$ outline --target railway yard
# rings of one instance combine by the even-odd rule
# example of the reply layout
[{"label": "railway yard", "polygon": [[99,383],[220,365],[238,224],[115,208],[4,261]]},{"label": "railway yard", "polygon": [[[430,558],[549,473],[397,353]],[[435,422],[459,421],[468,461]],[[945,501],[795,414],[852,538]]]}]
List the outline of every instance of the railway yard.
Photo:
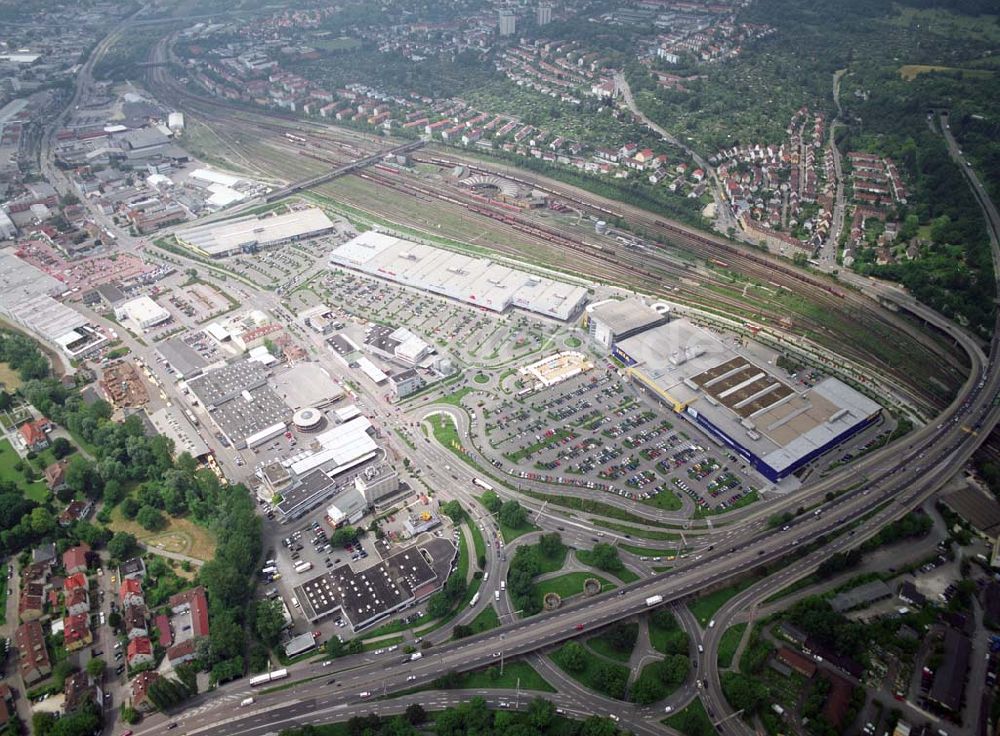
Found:
[{"label": "railway yard", "polygon": [[[135,536],[134,560],[110,556],[110,541],[78,553],[121,597],[125,619],[88,609],[92,640],[78,651],[53,635],[40,648],[88,672],[105,645],[126,646],[127,660],[94,679],[105,689],[93,706],[108,733],[267,736],[360,716],[374,724],[414,703],[435,711],[481,698],[498,713],[521,719],[531,692],[544,693],[563,726],[590,718],[608,734],[826,736],[815,716],[851,702],[848,734],[977,736],[1000,710],[994,689],[1000,666],[1000,542],[981,531],[1000,528],[1000,506],[977,485],[972,461],[997,423],[1000,335],[987,342],[888,282],[777,254],[722,234],[730,211],[714,233],[668,218],[665,200],[629,195],[629,186],[590,184],[582,156],[550,169],[519,168],[497,148],[455,143],[463,117],[435,106],[436,125],[455,125],[437,142],[421,120],[367,118],[349,83],[346,124],[333,104],[294,115],[300,100],[252,105],[224,99],[211,79],[174,55],[174,43],[203,43],[202,28],[144,15],[145,7],[110,31],[80,68],[72,100],[44,134],[40,160],[50,189],[32,189],[34,211],[81,191],[66,211],[101,237],[84,259],[35,231],[3,256],[11,296],[43,307],[14,319],[84,374],[64,389],[72,411],[90,373],[112,416],[92,420],[103,431],[137,413],[186,473],[188,464],[250,519],[239,596],[219,573],[232,551],[228,517],[210,516],[213,554]],[[9,702],[23,722],[41,711],[72,719],[71,688],[30,669],[22,631],[57,622],[59,593],[29,621],[28,547],[10,559],[8,625],[20,651],[10,682],[25,685]],[[170,477],[161,488],[148,479],[93,503],[94,522],[149,531],[153,510],[165,536],[203,523],[195,501],[177,502]],[[99,445],[80,442],[84,422],[40,408],[29,393],[10,393],[42,418],[5,432],[17,454],[31,461],[43,426],[72,438],[98,478],[114,469]],[[134,81],[104,84],[94,67],[134,22],[148,34]],[[81,498],[70,482],[82,460],[50,462],[45,444],[48,508]],[[178,676],[190,690],[178,702],[138,707],[151,680]],[[147,119],[80,134],[77,123],[98,125],[126,96]],[[717,170],[698,159],[699,200],[680,217],[711,211]],[[175,616],[155,616],[167,608],[209,647],[168,645]],[[237,631],[248,655],[210,662],[218,642]],[[183,570],[184,593],[158,591],[166,566]],[[979,189],[1000,264],[1000,217]],[[65,165],[67,156],[109,156],[109,168]],[[78,532],[59,517],[60,527],[32,547]],[[530,128],[517,115],[506,124],[516,139]],[[255,56],[226,60],[253,68]]]}]

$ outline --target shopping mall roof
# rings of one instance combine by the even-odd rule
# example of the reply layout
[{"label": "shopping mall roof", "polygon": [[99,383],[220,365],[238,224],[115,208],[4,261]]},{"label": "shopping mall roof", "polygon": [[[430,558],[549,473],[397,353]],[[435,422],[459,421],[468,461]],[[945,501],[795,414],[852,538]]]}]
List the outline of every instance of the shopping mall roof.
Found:
[{"label": "shopping mall roof", "polygon": [[286,213],[260,217],[243,217],[218,223],[207,224],[181,230],[176,233],[178,240],[190,247],[211,256],[220,256],[238,252],[245,246],[253,245],[261,247],[320,234],[332,229],[334,224],[322,209],[313,207]]},{"label": "shopping mall roof", "polygon": [[615,354],[626,362],[635,376],[655,390],[678,410],[710,424],[779,473],[811,453],[829,444],[880,411],[879,405],[835,378],[826,378],[811,387],[793,386],[773,373],[770,366],[761,366],[735,344],[726,343],[719,336],[684,319],[679,319],[618,342]]},{"label": "shopping mall roof", "polygon": [[367,231],[337,248],[331,254],[331,265],[349,267],[375,276],[458,300],[465,303],[500,312],[513,306],[564,320],[569,319],[585,301],[587,294],[586,288],[531,274],[483,257],[475,257],[399,238],[375,231]]}]

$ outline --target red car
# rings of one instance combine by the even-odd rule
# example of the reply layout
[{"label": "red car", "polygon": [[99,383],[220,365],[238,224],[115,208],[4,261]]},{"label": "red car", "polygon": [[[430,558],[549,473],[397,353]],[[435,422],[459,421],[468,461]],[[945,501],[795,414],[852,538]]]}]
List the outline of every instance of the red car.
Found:
[{"label": "red car", "polygon": [[584,629],[584,625],[581,623],[579,624],[577,624],[575,628],[577,631],[581,631]]}]

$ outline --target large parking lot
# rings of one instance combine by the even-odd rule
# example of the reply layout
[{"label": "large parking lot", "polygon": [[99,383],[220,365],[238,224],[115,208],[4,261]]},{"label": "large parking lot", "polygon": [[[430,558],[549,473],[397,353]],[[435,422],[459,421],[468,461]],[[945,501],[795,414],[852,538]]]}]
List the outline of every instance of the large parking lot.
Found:
[{"label": "large parking lot", "polygon": [[363,321],[372,321],[407,327],[423,337],[428,343],[442,351],[446,350],[463,363],[471,365],[493,365],[516,359],[524,359],[545,349],[565,347],[564,343],[568,336],[568,328],[560,323],[516,311],[504,315],[463,305],[412,289],[350,272],[338,271],[327,276],[312,288],[326,303],[341,306],[346,316]]},{"label": "large parking lot", "polygon": [[762,486],[764,482],[724,448],[718,447],[666,407],[648,401],[612,367],[603,364],[599,368],[524,398],[482,401],[483,432],[489,443],[484,449],[495,457],[494,464],[521,478],[602,490],[669,510],[681,508],[676,494],[686,494],[699,508],[724,510]]}]

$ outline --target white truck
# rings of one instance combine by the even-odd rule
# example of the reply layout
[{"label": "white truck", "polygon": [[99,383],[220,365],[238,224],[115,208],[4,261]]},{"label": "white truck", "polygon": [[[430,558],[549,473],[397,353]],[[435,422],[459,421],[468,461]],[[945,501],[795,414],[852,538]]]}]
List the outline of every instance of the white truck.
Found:
[{"label": "white truck", "polygon": [[414,661],[418,660],[422,658],[422,652],[415,652],[410,655],[409,660],[410,661]]},{"label": "white truck", "polygon": [[784,709],[781,705],[777,704],[772,704],[771,708],[777,715],[782,716],[784,715]]},{"label": "white truck", "polygon": [[303,561],[296,564],[294,568],[294,571],[301,574],[310,570],[313,568],[313,564],[307,561]]},{"label": "white truck", "polygon": [[655,595],[647,598],[645,602],[648,607],[652,607],[657,605],[663,602],[663,595]]},{"label": "white truck", "polygon": [[240,707],[245,707],[251,705],[255,702],[253,697],[250,697],[243,699],[240,704]]}]

